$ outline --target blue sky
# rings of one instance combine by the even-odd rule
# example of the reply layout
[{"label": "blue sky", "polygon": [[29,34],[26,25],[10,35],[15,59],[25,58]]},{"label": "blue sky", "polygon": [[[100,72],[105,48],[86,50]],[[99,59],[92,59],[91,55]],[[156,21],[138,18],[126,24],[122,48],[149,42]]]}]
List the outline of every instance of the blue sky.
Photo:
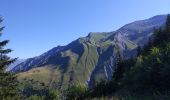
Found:
[{"label": "blue sky", "polygon": [[13,57],[26,58],[37,56],[42,53],[58,45],[65,45],[74,40],[80,37],[86,36],[90,32],[106,32],[113,31],[119,28],[123,25],[136,20],[145,19],[157,15],[170,13],[170,0],[0,0],[0,14],[4,19],[3,25],[6,26],[4,33],[1,39],[9,39],[10,41],[8,47],[14,50],[10,55]]}]

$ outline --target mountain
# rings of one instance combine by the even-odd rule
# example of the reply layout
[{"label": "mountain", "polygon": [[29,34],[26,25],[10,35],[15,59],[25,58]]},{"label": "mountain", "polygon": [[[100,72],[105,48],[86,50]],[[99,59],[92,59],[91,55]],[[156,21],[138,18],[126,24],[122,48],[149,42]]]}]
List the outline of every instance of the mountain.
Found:
[{"label": "mountain", "polygon": [[74,83],[86,83],[90,86],[93,86],[95,82],[105,79],[110,80],[112,76],[112,73],[115,69],[114,65],[118,50],[122,55],[123,59],[127,59],[127,58],[136,56],[136,49],[138,45],[142,46],[147,43],[148,39],[152,35],[154,28],[164,27],[166,20],[166,15],[160,15],[144,20],[136,21],[126,25],[115,31],[111,32],[93,32],[89,33],[87,37],[83,37],[76,40],[65,46],[60,46],[56,47],[41,55],[37,57],[31,58],[15,66],[11,71],[17,73],[18,79],[22,81],[27,80],[32,80],[36,81],[43,82],[47,85],[54,87],[60,87],[67,86]]},{"label": "mountain", "polygon": [[63,50],[61,49],[65,46],[61,47],[63,46],[59,46],[57,47],[56,47],[45,53],[39,56],[32,58],[26,59],[25,62],[21,63],[15,66],[18,66],[16,67],[15,67],[11,70],[14,72],[26,71],[35,67],[40,66],[41,66],[46,63],[49,57],[54,56],[55,56],[55,55],[58,51]]},{"label": "mountain", "polygon": [[16,66],[21,63],[25,61],[25,59],[17,59],[16,61],[8,66],[7,71],[10,71],[11,70]]}]

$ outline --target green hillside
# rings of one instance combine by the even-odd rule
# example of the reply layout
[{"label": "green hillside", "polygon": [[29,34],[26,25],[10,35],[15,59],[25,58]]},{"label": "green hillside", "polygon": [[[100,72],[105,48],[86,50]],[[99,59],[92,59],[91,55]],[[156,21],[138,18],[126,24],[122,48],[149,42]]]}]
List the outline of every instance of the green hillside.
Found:
[{"label": "green hillside", "polygon": [[[46,63],[38,67],[32,69],[28,71],[19,73],[17,74],[18,78],[20,81],[31,80],[33,79],[35,81],[44,82],[46,85],[59,88],[57,87],[67,86],[74,83],[74,84],[79,83],[86,83],[88,82],[92,72],[95,68],[96,71],[94,76],[92,76],[91,81],[95,81],[103,79],[104,79],[108,78],[103,70],[103,66],[107,65],[111,63],[110,59],[114,59],[114,56],[118,50],[118,47],[110,40],[107,38],[113,33],[91,33],[86,37],[80,38],[76,40],[71,43],[63,50],[55,56],[50,57]],[[128,41],[126,41],[125,44],[129,50],[137,48],[135,47],[137,46]],[[122,50],[122,52],[126,49]]]},{"label": "green hillside", "polygon": [[167,22],[165,28],[161,28],[157,30],[155,30],[153,35],[148,44],[143,47],[143,49],[139,48],[138,46],[137,53],[137,57],[124,60],[123,60],[120,52],[115,63],[116,68],[112,78],[110,81],[103,81],[99,83],[92,88],[85,89],[82,84],[82,86],[78,85],[74,85],[71,87],[69,87],[68,91],[74,91],[72,92],[68,92],[67,96],[70,98],[74,99],[76,98],[80,100],[83,99],[95,99],[99,98],[103,99],[107,99],[126,100],[169,100],[170,98],[170,17],[168,14]]}]

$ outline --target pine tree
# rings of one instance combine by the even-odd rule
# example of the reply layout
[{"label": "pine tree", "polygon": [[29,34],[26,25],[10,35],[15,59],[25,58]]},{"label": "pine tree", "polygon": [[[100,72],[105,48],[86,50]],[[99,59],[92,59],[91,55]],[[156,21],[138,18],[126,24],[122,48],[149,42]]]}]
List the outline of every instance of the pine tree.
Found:
[{"label": "pine tree", "polygon": [[140,46],[141,45],[138,45],[137,50],[137,56],[140,56],[142,52],[142,50]]},{"label": "pine tree", "polygon": [[170,32],[170,15],[168,13],[166,23],[166,29],[169,34]]},{"label": "pine tree", "polygon": [[113,74],[113,80],[117,81],[121,78],[123,73],[122,74],[123,69],[122,66],[123,68],[122,63],[122,57],[120,51],[118,51],[117,56],[115,63],[115,70]]},{"label": "pine tree", "polygon": [[166,34],[167,32],[166,36],[168,43],[170,40],[170,15],[168,13],[166,25],[166,31],[167,29]]},{"label": "pine tree", "polygon": [[118,51],[116,61],[115,65],[117,68],[122,61],[122,57],[120,51]]},{"label": "pine tree", "polygon": [[[10,41],[8,40],[3,40],[5,41],[1,41],[0,44],[0,100],[9,100],[7,99],[11,100],[10,99],[14,100],[18,98],[18,91],[17,89],[18,83],[17,79],[15,75],[6,71],[7,66],[8,66],[16,60],[17,59],[13,59],[7,56],[7,54],[11,52],[11,49],[5,49],[6,44]],[[1,27],[0,30],[0,35],[2,35],[2,31],[4,28],[5,27]],[[2,19],[1,17],[0,19],[0,24],[1,24],[3,20]]]},{"label": "pine tree", "polygon": [[167,15],[166,26],[165,24],[165,29],[163,28],[159,28],[158,30],[154,31],[153,44],[155,46],[165,45],[167,42],[170,42],[170,15]]}]

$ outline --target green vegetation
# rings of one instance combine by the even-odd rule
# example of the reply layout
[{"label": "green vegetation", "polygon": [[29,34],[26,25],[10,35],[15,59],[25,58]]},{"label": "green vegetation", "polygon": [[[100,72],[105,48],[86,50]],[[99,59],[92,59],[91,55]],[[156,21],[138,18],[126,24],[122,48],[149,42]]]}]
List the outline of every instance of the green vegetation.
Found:
[{"label": "green vegetation", "polygon": [[[166,26],[164,29],[155,30],[154,34],[149,41],[148,45],[144,46],[142,50],[139,46],[137,50],[138,51],[137,56],[135,59],[130,59],[124,60],[122,61],[120,53],[118,53],[118,56],[116,62],[116,68],[111,81],[103,81],[97,84],[94,88],[86,90],[89,95],[84,98],[85,99],[91,99],[95,98],[106,99],[110,99],[114,98],[118,100],[123,100],[121,99],[128,100],[169,100],[170,98],[170,46],[170,17],[168,14]],[[75,92],[79,93],[78,91]],[[76,97],[78,97],[77,94]]]},{"label": "green vegetation", "polygon": [[22,84],[20,87],[21,92],[22,90],[22,99],[27,100],[60,100],[60,96],[58,91],[54,89],[50,88],[44,85],[46,84],[42,83],[35,83],[32,81],[33,82],[25,83],[27,82],[23,83]]},{"label": "green vegetation", "polygon": [[[17,59],[13,59],[7,56],[7,54],[11,52],[11,49],[6,49],[5,47],[8,42],[10,41],[7,40],[3,40],[5,41],[1,41],[0,44],[0,99],[3,100],[9,100],[13,99],[13,100],[21,98],[19,96],[19,92],[17,87],[18,87],[19,84],[15,75],[11,73],[7,72],[6,71],[7,66],[8,66]],[[2,31],[4,28],[5,27],[0,27],[0,35],[2,35]],[[2,19],[1,17],[0,19],[0,24],[1,24],[3,20]]]},{"label": "green vegetation", "polygon": [[88,90],[87,85],[81,84],[76,84],[78,85],[73,85],[69,87],[68,88],[66,91],[66,96],[68,100],[81,100],[87,97],[88,97],[89,93]]}]

